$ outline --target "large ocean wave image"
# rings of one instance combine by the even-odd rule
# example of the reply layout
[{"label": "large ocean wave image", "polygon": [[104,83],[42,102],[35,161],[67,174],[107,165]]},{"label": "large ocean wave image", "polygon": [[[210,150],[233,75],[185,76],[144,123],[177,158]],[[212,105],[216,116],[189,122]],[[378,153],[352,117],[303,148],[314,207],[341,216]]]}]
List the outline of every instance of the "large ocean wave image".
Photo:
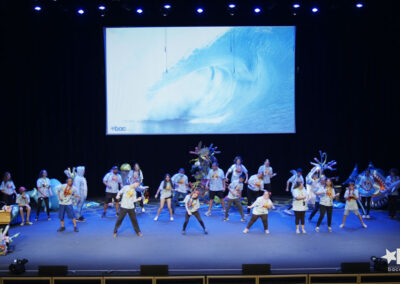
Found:
[{"label": "large ocean wave image", "polygon": [[263,27],[184,27],[150,28],[105,28],[106,52],[107,102],[107,134],[246,134],[269,133],[295,133],[295,96],[294,92],[295,34],[295,27]]}]

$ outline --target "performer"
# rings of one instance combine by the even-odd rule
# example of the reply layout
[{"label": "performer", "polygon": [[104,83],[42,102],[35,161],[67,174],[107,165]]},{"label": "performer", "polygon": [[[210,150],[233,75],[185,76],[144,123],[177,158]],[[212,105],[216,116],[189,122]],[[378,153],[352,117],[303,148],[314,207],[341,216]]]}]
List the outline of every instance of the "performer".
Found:
[{"label": "performer", "polygon": [[65,227],[64,218],[66,212],[68,217],[68,218],[72,219],[73,224],[75,232],[79,232],[77,225],[74,211],[73,206],[73,202],[72,198],[80,198],[78,194],[77,190],[73,185],[73,178],[69,177],[66,184],[63,184],[58,187],[57,192],[59,200],[59,215],[61,226],[56,232],[59,232],[65,231]]},{"label": "performer", "polygon": [[232,174],[231,178],[231,182],[236,181],[238,180],[240,175],[245,173],[246,179],[243,183],[247,183],[248,179],[248,172],[246,168],[242,163],[243,161],[241,157],[239,156],[238,156],[234,158],[234,164],[230,167],[226,173],[225,179],[229,180],[228,179],[229,174]]},{"label": "performer", "polygon": [[258,172],[260,173],[251,176],[248,181],[248,187],[247,196],[248,200],[247,213],[248,215],[250,212],[250,206],[257,198],[263,194],[264,189],[264,172]]},{"label": "performer", "polygon": [[119,209],[119,203],[116,199],[116,196],[118,192],[120,187],[122,188],[123,187],[122,182],[122,178],[120,174],[118,172],[118,167],[114,166],[109,173],[106,174],[103,179],[103,182],[106,187],[106,194],[104,206],[104,210],[102,216],[103,217],[105,217],[108,206],[108,204],[114,201],[115,202],[116,210],[116,214],[118,217]]},{"label": "performer", "polygon": [[[389,176],[386,178],[385,183],[386,183],[388,188],[389,188],[388,203],[388,209],[389,217],[393,219],[394,218],[396,217],[397,205],[397,200],[398,198],[400,185],[399,182],[400,179],[398,170],[394,168],[389,171]],[[397,185],[395,184],[397,181]]]},{"label": "performer", "polygon": [[161,182],[156,194],[155,197],[157,200],[159,193],[160,195],[160,206],[154,219],[154,221],[157,221],[161,211],[164,207],[166,201],[170,216],[170,221],[174,221],[171,205],[172,194],[173,186],[170,175],[166,173],[164,180]]},{"label": "performer", "polygon": [[364,228],[367,228],[367,226],[364,222],[363,219],[360,214],[358,208],[357,200],[359,199],[359,193],[357,189],[356,190],[355,185],[353,181],[349,181],[349,187],[346,191],[344,197],[346,199],[345,210],[343,218],[343,222],[340,226],[340,228],[344,228],[345,226],[346,219],[349,214],[350,210],[351,211],[359,218],[361,223]]},{"label": "performer", "polygon": [[299,225],[301,222],[301,229],[303,234],[307,234],[304,227],[305,213],[308,208],[307,205],[307,197],[308,199],[307,193],[304,187],[303,183],[301,183],[297,182],[294,187],[293,192],[293,203],[292,207],[295,214],[296,234],[300,234]]},{"label": "performer", "polygon": [[363,215],[362,217],[365,218],[370,219],[371,198],[374,192],[373,187],[374,181],[372,176],[370,173],[370,169],[366,169],[368,170],[365,170],[365,175],[361,178],[360,182],[360,186],[364,189],[365,193],[361,195],[361,200],[362,204],[366,210],[367,215]]},{"label": "performer", "polygon": [[333,185],[333,183],[331,179],[327,179],[326,181],[326,185],[322,188],[320,188],[320,192],[318,192],[320,197],[320,215],[318,221],[317,220],[316,232],[319,232],[319,227],[325,215],[326,212],[327,214],[327,223],[329,232],[332,232],[331,224],[332,222],[333,202],[334,198],[338,196],[335,192]]},{"label": "performer", "polygon": [[186,233],[186,228],[190,218],[193,214],[196,218],[200,224],[204,231],[204,234],[208,234],[208,233],[202,220],[198,210],[199,210],[200,206],[199,196],[199,192],[196,190],[186,196],[184,200],[186,210],[185,219],[183,226],[182,234],[185,235]]},{"label": "performer", "polygon": [[136,189],[140,186],[140,182],[134,182],[133,184],[127,185],[122,188],[118,193],[116,197],[117,200],[120,200],[122,194],[121,208],[120,213],[117,220],[114,229],[114,233],[113,235],[115,239],[117,236],[117,232],[122,222],[127,214],[128,214],[134,229],[136,233],[139,237],[143,236],[138,225],[135,210],[135,202],[141,201],[142,197],[136,198]]},{"label": "performer", "polygon": [[180,205],[179,204],[179,198],[185,199],[184,198],[186,197],[188,190],[188,178],[185,174],[184,168],[180,168],[177,174],[173,175],[171,179],[174,185],[174,195],[172,205],[173,212],[175,212],[176,204]]},{"label": "performer", "polygon": [[270,192],[272,191],[271,184],[271,178],[273,178],[277,174],[273,172],[273,168],[270,166],[270,162],[269,159],[266,159],[263,165],[260,166],[258,170],[258,173],[262,172],[264,177],[264,189]]},{"label": "performer", "polygon": [[11,178],[11,176],[10,172],[5,172],[3,178],[3,180],[0,186],[0,190],[3,196],[2,197],[3,202],[7,205],[11,205],[14,204],[14,196],[16,196],[15,186]]},{"label": "performer", "polygon": [[139,202],[139,206],[141,207],[141,212],[144,213],[145,211],[144,205],[144,201],[145,197],[144,197],[146,189],[148,188],[143,186],[143,182],[144,178],[143,173],[138,163],[135,163],[132,171],[134,178],[136,181],[139,180],[140,186],[138,186],[136,190],[138,195],[139,193],[142,197]]},{"label": "performer", "polygon": [[253,214],[247,226],[244,230],[243,233],[248,233],[251,226],[255,223],[258,218],[261,218],[264,228],[266,234],[269,234],[268,225],[268,209],[272,208],[273,204],[271,200],[270,199],[270,193],[266,190],[263,195],[257,198],[255,202],[249,208],[253,208],[252,213]]},{"label": "performer", "polygon": [[218,167],[218,163],[213,161],[212,166],[212,167],[209,171],[207,177],[206,185],[206,189],[209,189],[209,198],[210,198],[208,211],[204,214],[209,217],[211,214],[212,205],[214,200],[215,196],[218,196],[221,202],[222,207],[224,212],[225,210],[224,194],[226,187],[226,185],[225,178],[223,170]]},{"label": "performer", "polygon": [[[20,194],[17,195],[16,202],[17,203],[19,207],[19,211],[21,216],[22,221],[20,224],[20,226],[24,226],[26,224],[28,225],[32,225],[32,221],[31,223],[30,220],[31,208],[29,204],[30,202],[30,197],[26,194],[26,190],[24,187],[20,187],[19,190]],[[25,223],[24,214],[24,209],[27,212],[26,223]]]},{"label": "performer", "polygon": [[42,170],[39,175],[39,177],[36,183],[37,187],[38,195],[37,208],[35,221],[38,221],[43,202],[44,202],[46,210],[47,216],[47,220],[51,220],[50,216],[49,197],[53,195],[50,186],[50,181],[47,176],[48,176],[48,174],[46,170]]},{"label": "performer", "polygon": [[[302,169],[300,168],[298,168],[294,174],[287,180],[286,191],[287,193],[289,190],[289,185],[291,194],[293,194],[293,190],[296,183],[300,183],[304,184],[304,179],[302,175]],[[294,214],[290,211],[292,208],[292,202],[284,212],[290,215],[292,215]],[[293,171],[294,173],[294,170]]]},{"label": "performer", "polygon": [[319,178],[315,175],[314,179],[311,182],[311,189],[312,191],[315,195],[315,202],[314,207],[310,215],[309,216],[308,220],[311,221],[312,219],[319,210],[320,208],[320,196],[324,194],[324,190],[326,183],[326,177],[324,176],[320,176]]},{"label": "performer", "polygon": [[231,183],[229,184],[228,189],[229,191],[227,197],[228,201],[227,202],[227,208],[226,208],[224,221],[228,221],[229,219],[229,211],[232,204],[233,203],[236,205],[240,213],[241,217],[241,221],[244,222],[246,221],[244,217],[243,208],[241,203],[241,199],[243,188],[243,183],[245,179],[245,175],[243,173],[239,178],[239,180]]},{"label": "performer", "polygon": [[87,220],[83,217],[82,212],[82,210],[87,197],[87,191],[88,191],[86,178],[84,177],[85,171],[85,167],[83,166],[78,166],[76,170],[77,170],[77,173],[74,179],[74,183],[73,184],[74,186],[77,190],[78,194],[80,197],[79,201],[77,205],[77,211],[76,215],[78,223],[79,222],[84,222]]}]

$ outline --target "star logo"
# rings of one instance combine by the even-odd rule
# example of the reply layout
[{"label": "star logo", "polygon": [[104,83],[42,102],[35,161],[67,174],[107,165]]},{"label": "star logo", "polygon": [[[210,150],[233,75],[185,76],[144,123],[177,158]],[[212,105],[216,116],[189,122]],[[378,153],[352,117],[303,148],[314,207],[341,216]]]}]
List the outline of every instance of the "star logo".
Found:
[{"label": "star logo", "polygon": [[386,253],[383,257],[382,255],[382,258],[387,260],[387,261],[389,265],[391,261],[396,261],[397,257],[396,259],[396,250],[392,252],[391,252],[387,249],[386,248]]}]

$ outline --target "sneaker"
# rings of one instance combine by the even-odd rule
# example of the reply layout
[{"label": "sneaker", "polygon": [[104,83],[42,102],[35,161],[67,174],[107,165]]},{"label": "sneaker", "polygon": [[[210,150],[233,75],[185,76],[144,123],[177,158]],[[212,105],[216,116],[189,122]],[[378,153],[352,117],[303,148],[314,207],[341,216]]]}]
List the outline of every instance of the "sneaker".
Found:
[{"label": "sneaker", "polygon": [[364,223],[361,225],[365,228],[367,228],[367,225]]},{"label": "sneaker", "polygon": [[79,232],[79,229],[76,227],[74,227],[74,232]]},{"label": "sneaker", "polygon": [[305,234],[306,234],[306,233],[305,229],[302,229],[302,233]]},{"label": "sneaker", "polygon": [[87,221],[83,218],[81,217],[75,220],[78,222],[83,222]]},{"label": "sneaker", "polygon": [[207,235],[208,235],[208,231],[206,230],[204,230],[204,234]]},{"label": "sneaker", "polygon": [[182,233],[182,235],[186,235],[186,231],[183,230]]},{"label": "sneaker", "polygon": [[140,231],[139,233],[137,233],[138,238],[139,237],[143,237],[143,235]]},{"label": "sneaker", "polygon": [[211,215],[211,211],[207,211],[205,214],[205,216],[210,216]]},{"label": "sneaker", "polygon": [[170,221],[174,221],[174,219],[171,215],[170,220]]},{"label": "sneaker", "polygon": [[338,227],[343,228],[344,228],[344,224],[342,224]]},{"label": "sneaker", "polygon": [[226,219],[225,217],[223,221],[229,221],[229,218],[227,216]]},{"label": "sneaker", "polygon": [[26,224],[28,225],[32,225],[33,223],[29,221],[27,221]]},{"label": "sneaker", "polygon": [[332,232],[332,228],[330,227],[328,227],[328,231],[331,232]]},{"label": "sneaker", "polygon": [[36,222],[38,222],[38,218],[36,216],[35,221]]},{"label": "sneaker", "polygon": [[362,215],[362,218],[366,218],[366,215]]},{"label": "sneaker", "polygon": [[60,227],[57,231],[57,232],[61,232],[65,231],[65,227]]},{"label": "sneaker", "polygon": [[298,229],[296,229],[296,234],[300,234],[300,230]]},{"label": "sneaker", "polygon": [[291,211],[287,209],[283,211],[285,212],[285,213],[289,215],[293,215],[293,211],[292,213]]},{"label": "sneaker", "polygon": [[49,221],[52,219],[49,217],[46,219]]},{"label": "sneaker", "polygon": [[370,219],[370,215],[366,215],[366,218],[369,219]]},{"label": "sneaker", "polygon": [[243,231],[243,233],[247,234],[249,231],[249,229],[245,228]]},{"label": "sneaker", "polygon": [[246,222],[246,219],[242,218],[241,221],[242,222]]},{"label": "sneaker", "polygon": [[320,231],[319,227],[316,227],[315,230],[317,232],[319,232]]},{"label": "sneaker", "polygon": [[145,213],[145,209],[144,206],[141,210],[142,213]]},{"label": "sneaker", "polygon": [[113,233],[113,238],[117,238],[117,233]]},{"label": "sneaker", "polygon": [[158,220],[158,216],[157,216],[152,220],[157,221]]},{"label": "sneaker", "polygon": [[25,224],[26,223],[22,222],[21,221],[20,226],[24,226]]},{"label": "sneaker", "polygon": [[269,230],[265,230],[265,234],[269,234],[270,233]]}]

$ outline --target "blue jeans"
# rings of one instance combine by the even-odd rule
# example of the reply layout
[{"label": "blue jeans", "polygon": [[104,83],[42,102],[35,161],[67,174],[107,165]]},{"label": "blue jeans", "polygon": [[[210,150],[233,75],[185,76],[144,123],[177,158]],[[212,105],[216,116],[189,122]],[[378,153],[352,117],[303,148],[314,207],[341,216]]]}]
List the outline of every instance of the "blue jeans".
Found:
[{"label": "blue jeans", "polygon": [[78,202],[77,205],[76,216],[78,220],[81,216],[82,218],[82,211],[84,203],[86,200],[86,196],[81,196],[81,197]]},{"label": "blue jeans", "polygon": [[180,192],[176,191],[173,198],[172,203],[172,208],[173,212],[175,212],[175,208],[177,203],[179,203],[179,198],[181,197],[183,199],[185,198],[187,194],[185,193]]}]

